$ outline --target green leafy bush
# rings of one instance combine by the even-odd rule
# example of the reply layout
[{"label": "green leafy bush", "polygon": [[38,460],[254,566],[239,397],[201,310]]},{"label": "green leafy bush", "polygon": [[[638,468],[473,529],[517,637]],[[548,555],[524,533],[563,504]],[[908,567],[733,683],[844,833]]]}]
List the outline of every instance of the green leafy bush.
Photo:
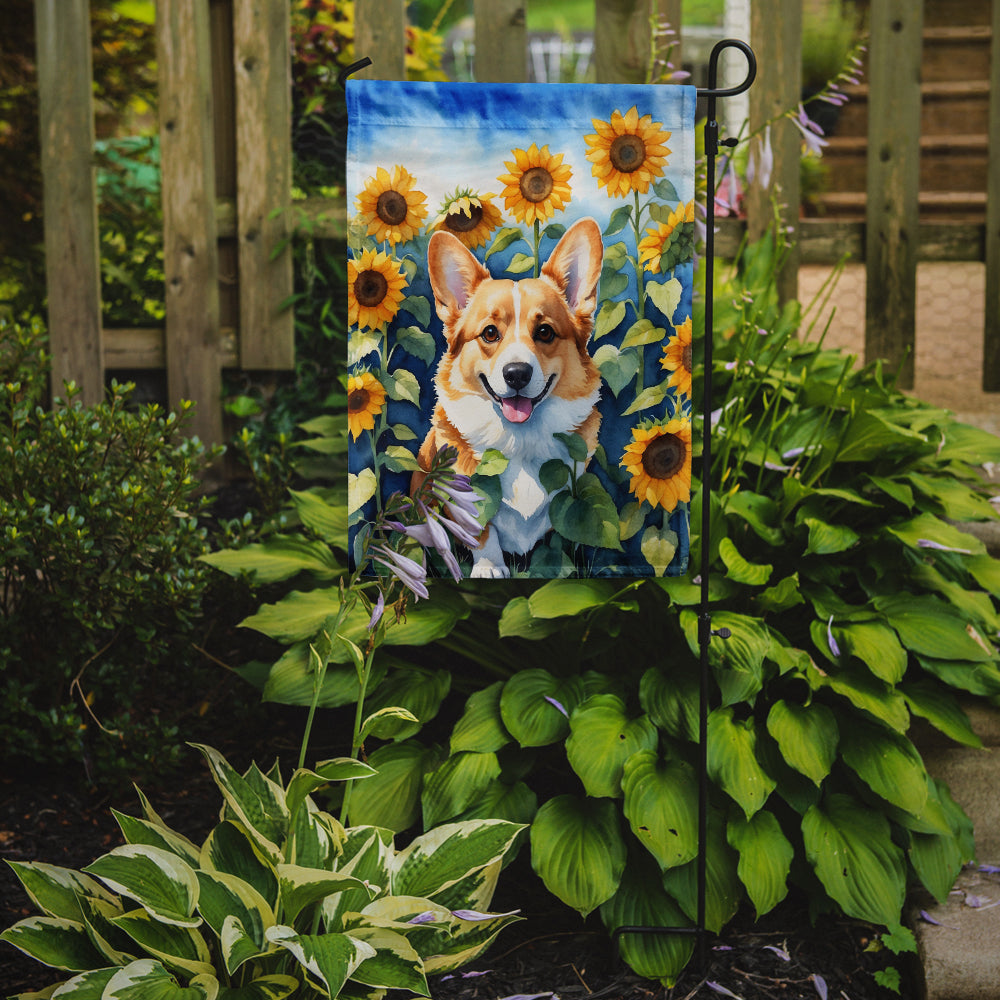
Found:
[{"label": "green leafy bush", "polygon": [[190,643],[209,576],[197,558],[207,550],[206,532],[197,519],[206,502],[195,499],[199,475],[209,456],[202,444],[185,433],[187,406],[167,415],[156,406],[130,408],[130,386],[113,385],[104,403],[83,407],[75,387],[67,385],[67,399],[46,410],[39,404],[45,395],[45,356],[40,353],[41,325],[0,323],[0,588],[0,667],[3,677],[0,714],[0,738],[6,759],[62,764],[82,758],[93,770],[109,774],[141,758],[176,753],[176,733],[166,714],[157,714],[157,682],[166,685],[191,665]]},{"label": "green leafy bush", "polygon": [[[942,899],[974,849],[969,821],[943,785],[928,776],[908,730],[919,716],[962,745],[979,745],[957,696],[999,696],[1000,563],[954,522],[994,518],[976,466],[1000,459],[1000,440],[899,392],[877,363],[856,369],[852,358],[797,337],[804,324],[799,304],[779,306],[773,280],[783,252],[770,238],[746,249],[733,273],[716,288],[712,493],[692,498],[692,566],[700,566],[702,503],[711,503],[710,595],[713,627],[732,632],[709,645],[707,927],[717,932],[744,903],[765,914],[794,887],[807,893],[815,912],[833,909],[887,927],[900,941],[908,938],[900,916],[907,885],[918,882]],[[436,641],[449,658],[446,672],[394,662],[374,684],[370,702],[404,706],[426,727],[452,684],[471,692],[442,750],[410,723],[367,749],[378,774],[355,789],[350,806],[355,820],[400,830],[422,820],[424,827],[485,816],[530,823],[532,864],[552,893],[583,914],[598,910],[608,929],[639,924],[684,925],[696,920],[697,802],[700,580],[678,578],[637,581],[598,579],[450,586],[438,580],[433,600],[420,603],[400,628],[400,642]],[[290,531],[231,558],[269,579],[288,579],[296,590],[245,622],[289,645],[281,661],[256,673],[267,698],[301,704],[311,692],[307,645],[333,607],[336,571],[315,561]],[[636,972],[671,983],[691,956],[690,937],[626,935],[621,950]],[[329,704],[349,704],[357,685],[346,653],[343,667],[331,667],[323,694]],[[342,516],[325,520],[324,553],[337,552]],[[334,449],[343,431],[327,420],[323,438]]]},{"label": "green leafy bush", "polygon": [[114,813],[127,841],[79,872],[47,864],[14,862],[11,867],[43,915],[26,918],[3,932],[1,938],[47,965],[76,975],[59,987],[59,996],[119,1000],[129,997],[189,997],[204,1000],[280,1000],[285,997],[382,997],[389,988],[429,996],[426,974],[451,971],[478,956],[517,914],[487,912],[502,863],[522,828],[502,821],[448,824],[397,850],[390,831],[365,825],[347,828],[317,807],[310,795],[331,782],[368,779],[373,769],[353,759],[339,758],[297,770],[285,786],[276,767],[265,774],[255,765],[241,775],[215,750],[201,746],[225,803],[219,822],[200,846],[166,826],[142,794],[143,819]]}]

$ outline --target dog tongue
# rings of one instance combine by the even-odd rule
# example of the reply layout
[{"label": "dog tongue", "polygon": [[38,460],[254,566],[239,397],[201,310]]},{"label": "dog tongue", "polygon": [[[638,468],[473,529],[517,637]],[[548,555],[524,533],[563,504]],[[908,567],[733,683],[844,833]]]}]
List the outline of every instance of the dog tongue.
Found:
[{"label": "dog tongue", "polygon": [[503,416],[510,422],[518,423],[526,421],[531,415],[533,408],[533,404],[530,398],[518,395],[501,399]]}]

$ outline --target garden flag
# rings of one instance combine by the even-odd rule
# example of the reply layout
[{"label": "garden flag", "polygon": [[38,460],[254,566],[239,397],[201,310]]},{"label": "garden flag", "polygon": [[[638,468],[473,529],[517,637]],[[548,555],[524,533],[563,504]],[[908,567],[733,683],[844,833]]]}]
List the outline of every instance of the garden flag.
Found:
[{"label": "garden flag", "polygon": [[456,470],[471,477],[482,531],[476,548],[463,549],[462,573],[469,576],[641,576],[682,574],[688,565],[692,440],[692,280],[694,264],[694,88],[682,86],[422,83],[348,80],[349,513],[352,537],[392,493],[410,491],[412,478],[446,444],[457,450]]}]

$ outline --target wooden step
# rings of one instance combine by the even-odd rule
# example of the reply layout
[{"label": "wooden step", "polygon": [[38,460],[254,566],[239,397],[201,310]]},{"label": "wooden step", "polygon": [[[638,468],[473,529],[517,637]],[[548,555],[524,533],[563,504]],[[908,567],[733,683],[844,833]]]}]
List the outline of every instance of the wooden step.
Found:
[{"label": "wooden step", "polygon": [[[920,188],[929,191],[986,191],[988,176],[988,144],[986,135],[972,135],[924,136],[920,137]],[[863,190],[866,184],[868,144],[867,138],[859,136],[832,136],[824,150],[824,159],[828,162],[831,187],[836,191]]]},{"label": "wooden step", "polygon": [[[985,217],[986,203],[986,192],[936,192],[926,191],[919,194],[919,213],[922,220],[943,220],[982,223]],[[815,198],[825,217],[850,220],[864,220],[866,216],[867,197],[864,191],[848,192],[828,192]]]},{"label": "wooden step", "polygon": [[965,25],[989,25],[991,21],[991,0],[924,0],[924,27],[947,26],[959,22]]},{"label": "wooden step", "polygon": [[992,32],[990,25],[964,26],[942,26],[925,28],[923,35],[923,52],[921,64],[921,78],[926,83],[965,80],[988,80],[990,75],[990,51]]}]

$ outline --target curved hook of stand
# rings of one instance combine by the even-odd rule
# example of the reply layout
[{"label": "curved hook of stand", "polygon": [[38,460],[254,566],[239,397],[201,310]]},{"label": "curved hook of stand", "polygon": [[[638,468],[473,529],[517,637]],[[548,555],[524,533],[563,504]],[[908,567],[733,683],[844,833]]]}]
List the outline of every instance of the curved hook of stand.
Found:
[{"label": "curved hook of stand", "polygon": [[348,77],[366,67],[373,64],[372,58],[366,56],[361,59],[353,63],[342,68],[338,74],[337,81],[341,89],[346,89],[346,81]]},{"label": "curved hook of stand", "polygon": [[[709,87],[697,89],[697,95],[712,98],[734,96],[747,91],[754,81],[757,73],[757,66],[755,54],[749,44],[739,39],[724,39],[716,43],[712,50],[709,60]],[[734,87],[717,89],[718,62],[722,52],[728,48],[736,48],[743,52],[748,64],[747,76],[742,83]]]}]

